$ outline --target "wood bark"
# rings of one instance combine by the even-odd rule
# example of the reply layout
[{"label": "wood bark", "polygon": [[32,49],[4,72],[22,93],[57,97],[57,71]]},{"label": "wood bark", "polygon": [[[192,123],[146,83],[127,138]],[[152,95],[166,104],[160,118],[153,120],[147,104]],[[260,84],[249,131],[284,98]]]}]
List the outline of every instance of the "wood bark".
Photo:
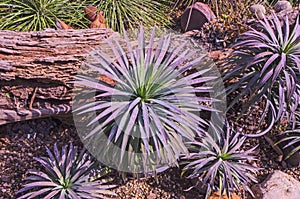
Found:
[{"label": "wood bark", "polygon": [[92,29],[70,30],[61,30],[47,29],[47,30],[36,32],[26,32],[0,31],[0,125],[8,123],[41,117],[44,117],[55,114],[66,113],[72,109],[70,105],[72,98],[72,86],[69,82],[73,80],[85,59],[86,59],[91,48],[104,48],[105,44],[104,39],[115,33],[109,29]]}]

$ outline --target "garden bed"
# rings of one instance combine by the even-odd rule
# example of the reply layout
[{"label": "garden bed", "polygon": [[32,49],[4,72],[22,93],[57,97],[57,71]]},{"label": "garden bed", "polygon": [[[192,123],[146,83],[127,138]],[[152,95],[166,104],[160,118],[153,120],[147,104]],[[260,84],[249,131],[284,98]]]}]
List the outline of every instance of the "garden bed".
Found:
[{"label": "garden bed", "polygon": [[[0,129],[0,183],[0,198],[13,199],[17,197],[17,192],[23,186],[25,177],[27,176],[27,171],[34,168],[39,169],[40,165],[32,158],[46,156],[45,146],[52,148],[56,142],[57,146],[62,146],[70,142],[82,148],[82,144],[73,125],[62,124],[59,120],[51,118],[46,118],[4,125]],[[113,190],[120,196],[116,198],[124,198],[129,199],[134,198],[141,199],[146,198],[150,199],[161,198],[185,199],[194,198],[205,198],[201,192],[206,191],[198,187],[190,189],[195,184],[190,180],[185,178],[180,175],[180,170],[176,168],[172,168],[158,175],[157,180],[152,177],[144,178],[139,180],[129,179],[124,181],[116,171],[112,171],[111,175],[114,179],[113,184],[117,184],[120,186]],[[249,140],[244,147],[250,147],[259,144],[259,147],[257,151],[258,157],[257,161],[252,162],[253,165],[262,168],[257,175],[258,181],[262,182],[266,176],[276,170],[280,170],[285,172],[297,179],[300,180],[300,169],[283,167],[282,163],[278,159],[278,155],[264,138]],[[253,198],[248,195],[247,199]],[[250,127],[248,131],[253,131]]]},{"label": "garden bed", "polygon": [[[294,148],[299,147],[300,136],[300,97],[299,77],[300,69],[299,8],[289,8],[283,12],[277,10],[268,14],[261,5],[249,8],[252,3],[247,0],[239,1],[234,4],[230,1],[210,2],[203,11],[200,3],[196,7],[208,21],[201,29],[178,34],[171,33],[169,37],[161,37],[159,26],[171,25],[173,30],[180,31],[180,16],[191,0],[167,4],[163,1],[146,1],[142,5],[116,4],[108,6],[101,1],[96,7],[84,5],[89,1],[77,5],[74,0],[68,1],[69,11],[75,12],[73,8],[82,9],[75,20],[70,13],[59,13],[50,4],[44,8],[52,10],[67,23],[53,18],[44,19],[43,26],[21,27],[14,17],[8,18],[0,14],[0,28],[23,31],[34,30],[30,32],[0,31],[0,198],[13,199],[25,194],[24,199],[45,186],[55,187],[43,190],[47,193],[85,196],[99,191],[109,195],[116,194],[114,198],[127,199],[135,198],[140,199],[170,198],[175,199],[204,198],[207,192],[221,189],[227,193],[239,192],[237,198],[252,199],[249,188],[264,181],[269,174],[279,169],[300,182],[299,150],[289,159],[283,145],[292,142]],[[140,27],[138,36],[128,31],[135,40],[131,43],[110,29],[105,29],[106,25],[122,33],[127,28]],[[133,175],[132,171],[148,169],[167,165],[168,169],[163,172]],[[6,13],[13,13],[24,7],[0,5]],[[78,158],[72,145],[82,149],[87,148],[89,152]],[[99,174],[102,168],[109,173],[105,177],[105,185],[99,184]],[[153,33],[149,32],[156,20],[160,22]],[[120,15],[124,22],[114,17],[105,19],[102,15],[107,16]],[[109,37],[117,39],[111,43],[101,42]],[[126,9],[118,14],[113,6]],[[91,28],[101,25],[102,29],[87,29],[87,22]],[[112,161],[105,167],[100,165],[108,159]],[[48,29],[55,23],[60,30]],[[135,18],[136,13],[144,14],[142,19]],[[198,55],[208,51],[200,62]],[[71,173],[71,178],[60,178],[62,172],[65,176]],[[75,178],[77,171],[83,172],[82,176]],[[163,14],[173,6],[173,10],[167,15]],[[162,10],[153,9],[155,2]],[[264,4],[269,10],[273,4]],[[72,166],[85,164],[78,169]],[[46,148],[54,151],[54,157]],[[25,192],[17,192],[25,186]],[[217,199],[214,194],[208,199]],[[265,20],[256,20],[265,16]],[[171,15],[175,23],[171,24]],[[95,114],[98,119],[93,121]]]}]

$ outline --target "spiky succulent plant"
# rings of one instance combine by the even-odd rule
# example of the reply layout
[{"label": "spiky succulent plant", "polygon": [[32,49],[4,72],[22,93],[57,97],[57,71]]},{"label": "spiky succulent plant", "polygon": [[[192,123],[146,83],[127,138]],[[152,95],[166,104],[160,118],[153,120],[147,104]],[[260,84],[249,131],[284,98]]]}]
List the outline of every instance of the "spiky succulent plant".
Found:
[{"label": "spiky succulent plant", "polygon": [[252,192],[248,185],[251,181],[257,182],[255,178],[251,173],[258,169],[245,162],[250,160],[254,160],[253,152],[256,147],[246,150],[241,149],[242,146],[246,138],[240,136],[240,134],[235,132],[228,127],[224,133],[223,129],[219,128],[212,128],[210,133],[206,133],[199,141],[191,142],[189,147],[191,152],[188,156],[184,157],[188,163],[183,169],[183,173],[189,173],[188,178],[197,178],[207,185],[207,198],[212,191],[219,190],[222,194],[226,194],[230,197],[232,191],[240,191],[241,185],[245,191],[249,191],[252,195]]},{"label": "spiky succulent plant", "polygon": [[292,130],[288,131],[284,132],[287,134],[286,135],[282,140],[281,138],[280,142],[285,142],[288,144],[285,144],[284,148],[286,148],[292,146],[292,149],[289,154],[288,154],[286,158],[288,158],[300,150],[300,128],[299,128]]},{"label": "spiky succulent plant", "polygon": [[[266,103],[266,111],[272,109],[273,113],[273,121],[280,122],[283,117],[292,120],[289,116],[294,109],[293,107],[298,106],[295,102],[299,103],[300,92],[299,88],[300,76],[300,35],[299,16],[293,26],[290,25],[287,17],[281,20],[274,14],[270,20],[265,19],[259,22],[258,30],[253,29],[243,34],[239,43],[235,45],[237,49],[233,55],[233,60],[236,65],[233,69],[226,73],[225,79],[233,80],[239,78],[228,89],[230,93],[240,89],[241,91],[231,104],[231,106],[235,105],[241,98],[248,96],[248,101],[244,106],[242,113],[244,113],[251,108],[264,99]],[[263,114],[262,118],[267,115]]]},{"label": "spiky succulent plant", "polygon": [[107,21],[108,27],[116,31],[122,32],[125,30],[137,28],[142,24],[145,27],[156,25],[164,27],[168,26],[170,23],[170,19],[169,15],[170,11],[170,7],[168,5],[173,1],[167,0],[154,1],[152,0],[121,0],[108,0],[104,1],[100,0],[86,0],[84,4],[96,6],[98,9],[103,11],[103,15]]},{"label": "spiky succulent plant", "polygon": [[288,130],[285,130],[283,138],[277,143],[284,143],[286,144],[282,147],[285,148],[291,147],[290,153],[288,154],[286,158],[290,158],[292,155],[300,150],[300,105],[299,107],[295,113],[296,113],[295,116],[296,120],[297,120],[294,126]]},{"label": "spiky succulent plant", "polygon": [[[195,136],[204,132],[203,127],[207,124],[200,114],[204,110],[213,110],[209,105],[213,101],[209,96],[210,88],[203,84],[217,77],[205,74],[212,70],[210,65],[203,64],[203,55],[195,57],[197,50],[185,49],[187,42],[174,44],[170,34],[162,36],[155,40],[156,34],[153,28],[149,41],[146,37],[142,27],[138,34],[138,42],[130,42],[125,32],[124,41],[120,43],[117,39],[108,39],[107,41],[113,53],[113,58],[97,49],[92,56],[94,61],[86,64],[92,69],[113,80],[114,84],[108,84],[98,78],[78,74],[76,83],[95,90],[94,100],[89,102],[90,98],[86,100],[82,104],[74,105],[76,115],[83,116],[87,113],[95,113],[87,124],[91,128],[90,132],[84,128],[82,137],[90,152],[102,161],[119,169],[132,172],[146,172],[147,168],[151,169],[167,165],[176,164],[180,154],[188,152],[184,142],[186,140],[193,141]],[[127,50],[123,47],[127,45]]]},{"label": "spiky succulent plant", "polygon": [[0,29],[12,30],[17,31],[37,31],[42,30],[45,28],[56,28],[55,19],[57,18],[62,20],[68,24],[74,26],[83,28],[88,26],[85,23],[83,9],[84,5],[79,2],[73,2],[66,0],[5,0],[0,2],[0,8],[4,9],[0,12]]},{"label": "spiky succulent plant", "polygon": [[37,170],[30,170],[29,172],[30,176],[25,179],[28,183],[17,193],[29,192],[19,197],[19,199],[41,198],[48,199],[65,199],[69,198],[76,199],[85,199],[104,198],[109,195],[116,195],[107,189],[113,188],[113,185],[104,185],[109,180],[102,177],[110,171],[104,167],[100,167],[98,163],[92,159],[85,150],[81,150],[81,154],[77,153],[77,148],[70,143],[69,150],[67,146],[62,147],[61,153],[55,144],[54,148],[54,152],[52,152],[46,147],[47,152],[49,157],[33,158],[40,163],[43,169],[39,171]]}]

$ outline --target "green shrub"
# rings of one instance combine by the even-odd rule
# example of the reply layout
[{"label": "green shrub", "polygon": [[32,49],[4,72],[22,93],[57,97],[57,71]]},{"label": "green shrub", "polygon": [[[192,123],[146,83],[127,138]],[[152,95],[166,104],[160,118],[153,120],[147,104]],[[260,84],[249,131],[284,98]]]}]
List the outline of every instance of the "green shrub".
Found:
[{"label": "green shrub", "polygon": [[46,28],[56,28],[55,19],[57,18],[72,26],[84,28],[88,26],[85,23],[83,10],[84,6],[77,2],[71,2],[67,0],[6,0],[2,2],[1,1],[0,6],[3,10],[0,15],[0,29],[14,30],[21,31],[37,31],[42,30]]},{"label": "green shrub", "polygon": [[138,28],[141,24],[145,27],[149,27],[155,25],[165,27],[170,24],[170,19],[169,15],[170,11],[170,0],[121,0],[99,0],[93,1],[87,0],[85,4],[90,4],[96,6],[98,9],[103,11],[103,15],[107,22],[108,27],[116,31],[123,32],[123,30]]}]

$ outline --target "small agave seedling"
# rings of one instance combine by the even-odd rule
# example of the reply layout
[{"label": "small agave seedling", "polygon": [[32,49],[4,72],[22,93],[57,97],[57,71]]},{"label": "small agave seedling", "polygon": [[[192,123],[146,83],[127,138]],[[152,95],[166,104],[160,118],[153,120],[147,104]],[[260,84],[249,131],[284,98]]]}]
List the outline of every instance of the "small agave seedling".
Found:
[{"label": "small agave seedling", "polygon": [[187,178],[197,178],[208,185],[206,199],[212,191],[219,190],[222,194],[226,194],[230,197],[232,191],[240,191],[240,187],[242,186],[244,190],[249,192],[253,195],[251,190],[248,185],[252,181],[256,182],[255,178],[251,173],[258,169],[245,162],[254,159],[253,152],[257,147],[244,151],[240,149],[246,138],[244,137],[240,137],[240,134],[235,132],[228,127],[225,133],[224,133],[223,129],[213,127],[211,133],[206,133],[201,140],[189,143],[191,152],[189,155],[183,158],[188,163],[183,169],[183,174],[188,172],[191,174]]},{"label": "small agave seedling", "polygon": [[30,176],[26,178],[28,182],[18,193],[28,192],[17,199],[45,198],[43,199],[65,199],[69,198],[76,199],[85,199],[104,198],[109,195],[117,195],[107,189],[115,187],[114,185],[104,185],[109,180],[101,178],[110,171],[108,169],[100,167],[98,163],[91,159],[86,151],[82,150],[80,154],[77,153],[77,148],[70,144],[69,150],[65,145],[60,152],[55,144],[53,153],[46,147],[47,152],[49,157],[33,158],[42,165],[43,169],[42,171],[32,170],[29,171]]},{"label": "small agave seedling", "polygon": [[[248,102],[243,106],[242,115],[250,108],[254,106],[263,99],[267,100],[265,112],[271,109],[274,112],[272,122],[279,122],[285,117],[292,122],[296,122],[289,116],[294,110],[294,106],[290,103],[299,102],[300,92],[299,86],[300,78],[300,35],[299,16],[292,29],[287,16],[281,21],[274,13],[271,20],[264,19],[260,21],[260,30],[253,29],[243,34],[239,43],[235,46],[237,49],[233,55],[233,63],[237,66],[225,74],[225,79],[230,80],[236,78],[240,78],[237,82],[231,85],[228,89],[230,93],[242,88],[240,94],[232,101],[231,106],[245,96],[249,97]],[[261,119],[268,114],[264,113]]]},{"label": "small agave seedling", "polygon": [[[88,113],[96,113],[87,126],[92,127],[91,131],[82,136],[89,151],[102,162],[123,171],[130,172],[147,172],[147,167],[152,171],[161,166],[177,164],[179,155],[188,151],[184,143],[186,140],[193,141],[195,136],[204,132],[205,120],[199,115],[202,110],[213,110],[209,105],[213,100],[209,96],[210,88],[203,84],[217,77],[205,74],[211,70],[211,66],[201,65],[203,56],[192,59],[197,50],[186,50],[187,42],[183,42],[176,46],[171,45],[171,35],[164,35],[155,40],[156,33],[154,27],[148,42],[142,27],[138,35],[138,42],[131,43],[125,32],[123,45],[116,39],[107,41],[114,54],[115,60],[97,49],[92,55],[94,63],[86,63],[89,67],[114,81],[114,86],[96,78],[78,74],[76,84],[96,90],[95,100],[91,102],[86,101],[82,104],[77,105],[75,112],[78,116]],[[129,165],[134,165],[139,168],[134,169]],[[207,97],[200,97],[204,93]],[[123,46],[127,45],[127,50]]]}]

